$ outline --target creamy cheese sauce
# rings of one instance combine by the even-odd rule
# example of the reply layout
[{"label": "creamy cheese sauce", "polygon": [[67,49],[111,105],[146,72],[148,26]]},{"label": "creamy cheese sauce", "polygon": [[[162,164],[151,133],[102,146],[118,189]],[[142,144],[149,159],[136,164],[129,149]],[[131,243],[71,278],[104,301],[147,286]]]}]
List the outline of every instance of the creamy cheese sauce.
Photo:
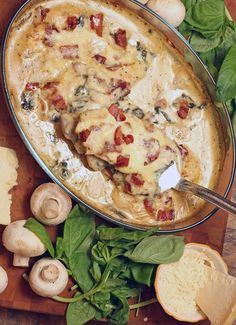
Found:
[{"label": "creamy cheese sauce", "polygon": [[[158,175],[174,160],[184,178],[212,189],[217,183],[220,166],[220,145],[213,112],[214,108],[206,92],[182,58],[168,43],[165,38],[150,25],[124,8],[114,7],[108,2],[88,0],[65,1],[53,0],[39,3],[26,12],[13,24],[7,46],[6,57],[7,81],[15,111],[23,129],[38,154],[56,176],[75,194],[89,204],[117,219],[144,226],[176,222],[192,216],[202,208],[203,202],[189,194],[179,193],[173,190],[160,194],[156,182]],[[125,121],[120,120],[111,113],[112,104],[125,116]],[[120,157],[129,157],[128,166],[116,163]]]}]

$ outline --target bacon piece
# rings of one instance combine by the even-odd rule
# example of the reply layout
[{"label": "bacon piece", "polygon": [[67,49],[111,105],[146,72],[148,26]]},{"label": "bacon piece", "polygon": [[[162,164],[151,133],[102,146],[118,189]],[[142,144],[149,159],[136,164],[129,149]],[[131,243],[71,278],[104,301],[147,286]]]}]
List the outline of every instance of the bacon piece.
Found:
[{"label": "bacon piece", "polygon": [[161,152],[157,151],[154,153],[147,154],[147,161],[144,162],[144,166],[146,166],[154,161],[158,159],[160,153]]},{"label": "bacon piece", "polygon": [[143,181],[142,175],[136,173],[131,175],[131,179],[132,183],[136,185],[137,186],[142,186],[144,183],[144,179]]},{"label": "bacon piece", "polygon": [[124,191],[128,193],[132,193],[132,187],[130,183],[126,182],[124,184]]},{"label": "bacon piece", "polygon": [[154,138],[149,138],[151,139],[143,139],[143,144],[145,148],[151,149],[156,145],[158,145],[158,141]]},{"label": "bacon piece", "polygon": [[117,147],[115,143],[105,142],[103,150],[104,153],[113,152],[121,152],[121,149],[118,147]]},{"label": "bacon piece", "polygon": [[124,140],[126,144],[126,145],[131,144],[134,142],[134,138],[133,135],[129,134],[126,136],[124,136]]},{"label": "bacon piece", "polygon": [[46,18],[46,17],[50,10],[49,8],[45,8],[41,6],[39,7],[41,12],[40,11],[41,15],[41,22],[43,22]]},{"label": "bacon piece", "polygon": [[115,121],[125,121],[126,119],[126,118],[123,112],[116,104],[112,104],[109,108],[108,110],[111,115],[117,120]]},{"label": "bacon piece", "polygon": [[89,129],[86,129],[82,131],[79,133],[79,140],[82,142],[86,142],[91,132]]},{"label": "bacon piece", "polygon": [[25,87],[25,91],[34,91],[38,89],[40,85],[38,82],[33,82],[35,83],[27,83]]},{"label": "bacon piece", "polygon": [[63,45],[65,46],[60,46],[60,51],[63,56],[63,58],[68,59],[72,59],[79,58],[79,46],[77,45]]},{"label": "bacon piece", "polygon": [[183,159],[189,154],[188,150],[185,146],[181,144],[182,145],[178,145],[179,150],[182,158]]},{"label": "bacon piece", "polygon": [[52,35],[52,34],[54,31],[58,33],[59,33],[59,31],[57,27],[53,24],[51,25],[52,24],[47,24],[45,28],[45,33],[48,35]]},{"label": "bacon piece", "polygon": [[119,126],[115,131],[115,137],[114,135],[115,144],[119,146],[120,145],[124,142],[123,138],[124,134],[122,133],[121,126]]},{"label": "bacon piece", "polygon": [[53,32],[55,32],[59,33],[59,31],[55,25],[54,24],[50,25],[52,24],[47,24],[45,28],[45,38],[44,36],[43,42],[46,46],[51,47],[53,47],[55,43],[52,36]]},{"label": "bacon piece", "polygon": [[160,108],[163,109],[167,107],[167,102],[165,98],[162,98],[158,100],[155,105],[156,108]]},{"label": "bacon piece", "polygon": [[115,132],[114,141],[115,139],[115,144],[119,146],[120,145],[123,143],[127,144],[127,145],[132,143],[134,142],[134,138],[133,135],[129,134],[127,136],[123,134],[121,127],[120,125],[116,130]]},{"label": "bacon piece", "polygon": [[71,16],[67,17],[66,23],[67,25],[67,30],[69,30],[73,31],[78,25],[78,18],[75,16]]},{"label": "bacon piece", "polygon": [[51,81],[53,82],[47,82],[45,85],[44,83],[43,89],[55,89],[59,83],[60,82]]},{"label": "bacon piece", "polygon": [[50,10],[50,9],[42,7],[43,6],[40,6],[36,8],[35,9],[33,20],[33,24],[36,26],[40,25],[41,24],[45,21],[47,15]]},{"label": "bacon piece", "polygon": [[158,211],[156,216],[157,220],[162,221],[170,221],[174,220],[175,216],[175,210],[173,209],[169,210],[165,210],[167,211],[160,210]]},{"label": "bacon piece", "polygon": [[126,31],[122,29],[118,29],[118,30],[114,35],[114,39],[116,44],[124,49],[126,49],[128,44],[126,35]]},{"label": "bacon piece", "polygon": [[111,93],[115,91],[116,89],[121,88],[122,90],[127,89],[128,89],[130,93],[130,83],[127,82],[122,80],[117,80],[119,81],[115,81],[113,84],[113,89],[112,87]]},{"label": "bacon piece", "polygon": [[147,153],[146,158],[148,159],[144,162],[144,166],[146,166],[157,159],[159,157],[160,151],[159,144],[158,140],[157,140],[153,138],[149,139],[144,139],[143,142],[145,148],[147,148]]},{"label": "bacon piece", "polygon": [[175,149],[174,151],[169,145],[166,145],[165,148],[165,150],[169,151],[173,153],[175,153]]},{"label": "bacon piece", "polygon": [[91,29],[95,31],[98,36],[102,37],[103,33],[103,23],[104,15],[102,13],[98,13],[100,14],[92,15],[90,17],[90,25]]},{"label": "bacon piece", "polygon": [[160,152],[158,151],[155,153],[147,154],[147,157],[146,155],[147,160],[144,162],[144,166],[146,166],[158,159]]},{"label": "bacon piece", "polygon": [[119,155],[117,158],[117,160],[115,166],[116,167],[118,168],[123,167],[127,167],[129,164],[130,157],[129,156],[125,156]]},{"label": "bacon piece", "polygon": [[144,204],[144,206],[146,210],[149,214],[152,214],[154,211],[154,209],[152,201],[147,198],[145,198],[143,202]]},{"label": "bacon piece", "polygon": [[180,102],[180,106],[178,111],[177,112],[178,116],[182,119],[186,119],[188,115],[189,111],[188,102],[185,100],[184,100]]},{"label": "bacon piece", "polygon": [[101,55],[98,54],[94,55],[94,57],[97,61],[98,62],[101,64],[105,64],[106,60],[107,60],[106,57],[105,57]]},{"label": "bacon piece", "polygon": [[56,110],[65,110],[67,109],[67,105],[63,97],[59,94],[56,94],[52,97],[51,102],[52,100],[52,105],[55,106]]},{"label": "bacon piece", "polygon": [[106,66],[106,70],[107,69],[111,71],[116,71],[124,67],[132,65],[130,64],[116,64],[111,66]]}]

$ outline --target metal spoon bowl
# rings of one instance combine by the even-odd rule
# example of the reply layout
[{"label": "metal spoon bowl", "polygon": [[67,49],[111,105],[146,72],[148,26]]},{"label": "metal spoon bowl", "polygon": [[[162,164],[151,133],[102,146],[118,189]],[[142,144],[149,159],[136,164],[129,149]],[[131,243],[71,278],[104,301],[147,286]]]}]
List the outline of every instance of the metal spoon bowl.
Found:
[{"label": "metal spoon bowl", "polygon": [[206,188],[197,184],[191,182],[181,177],[175,162],[172,163],[161,175],[159,178],[158,183],[161,193],[166,191],[172,188],[178,191],[189,192],[211,203],[221,209],[225,210],[231,214],[236,215],[236,204],[213,191]]}]

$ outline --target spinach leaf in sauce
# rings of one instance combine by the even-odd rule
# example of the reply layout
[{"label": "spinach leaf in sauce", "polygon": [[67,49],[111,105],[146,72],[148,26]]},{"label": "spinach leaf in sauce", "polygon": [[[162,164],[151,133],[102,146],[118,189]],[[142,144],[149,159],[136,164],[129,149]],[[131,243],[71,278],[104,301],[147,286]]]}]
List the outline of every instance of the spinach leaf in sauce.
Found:
[{"label": "spinach leaf in sauce", "polygon": [[132,110],[133,115],[140,119],[143,119],[144,115],[144,113],[142,109],[138,108]]},{"label": "spinach leaf in sauce", "polygon": [[21,96],[21,103],[22,109],[29,111],[33,110],[34,108],[34,99],[31,93],[29,92],[23,92]]},{"label": "spinach leaf in sauce", "polygon": [[137,43],[136,48],[139,54],[141,59],[144,61],[146,61],[147,57],[147,50],[144,49],[139,41],[137,41]]}]

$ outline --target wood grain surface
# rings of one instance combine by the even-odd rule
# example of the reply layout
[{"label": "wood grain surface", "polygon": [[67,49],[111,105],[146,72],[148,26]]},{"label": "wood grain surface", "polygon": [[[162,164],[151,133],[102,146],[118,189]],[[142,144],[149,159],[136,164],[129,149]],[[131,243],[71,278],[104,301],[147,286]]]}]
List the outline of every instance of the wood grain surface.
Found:
[{"label": "wood grain surface", "polygon": [[[0,297],[0,306],[15,309],[20,309],[21,311],[0,308],[0,325],[43,325],[54,324],[61,325],[66,323],[64,316],[66,305],[57,303],[50,300],[41,298],[32,293],[20,275],[26,270],[11,267],[12,255],[6,252],[1,245],[0,264],[4,266],[8,271],[9,277],[9,285],[6,291]],[[20,163],[18,174],[18,185],[12,191],[13,198],[12,211],[12,219],[15,220],[30,217],[29,199],[32,192],[36,186],[48,180],[48,178],[30,155],[18,135],[10,118],[1,88],[0,93],[0,145],[12,148],[16,150]],[[227,222],[227,216],[224,212],[219,212],[207,222],[195,229],[184,233],[188,241],[206,243],[221,252],[223,247],[225,233]],[[130,324],[146,324],[150,325],[159,324],[165,325],[184,324],[178,322],[167,316],[159,305],[155,305],[142,309],[137,319],[132,313]],[[3,32],[10,17],[22,2],[22,0],[0,0],[1,15],[0,24],[0,37],[2,38]],[[231,9],[233,9],[236,17],[236,0],[226,1]],[[32,313],[29,311],[52,314],[61,316],[54,316]],[[153,295],[153,292],[148,292],[143,299]],[[68,296],[68,289],[63,293]],[[4,228],[0,227],[0,234]],[[208,322],[202,322],[201,324],[208,324]],[[50,228],[51,235],[53,236],[53,232]],[[96,324],[95,321],[90,324]]]}]

